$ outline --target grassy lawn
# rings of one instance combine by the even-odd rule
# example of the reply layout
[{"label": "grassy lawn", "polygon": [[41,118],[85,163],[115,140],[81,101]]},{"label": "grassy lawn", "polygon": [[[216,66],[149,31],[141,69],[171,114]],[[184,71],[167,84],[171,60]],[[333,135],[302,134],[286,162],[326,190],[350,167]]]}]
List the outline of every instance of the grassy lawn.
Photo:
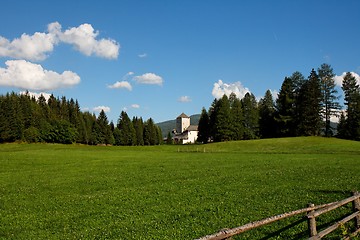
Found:
[{"label": "grassy lawn", "polygon": [[[335,201],[348,197],[354,189],[360,190],[360,142],[324,138],[308,137],[244,141],[202,145],[139,147],[101,147],[73,145],[27,144],[8,144],[0,145],[0,239],[192,239],[216,232],[223,228],[231,228],[280,213],[305,207],[310,202],[317,204]],[[284,227],[291,220],[286,220],[243,235],[237,239],[261,239],[267,235]],[[306,237],[306,221],[299,223],[295,227],[282,233],[281,238],[299,238]]]}]

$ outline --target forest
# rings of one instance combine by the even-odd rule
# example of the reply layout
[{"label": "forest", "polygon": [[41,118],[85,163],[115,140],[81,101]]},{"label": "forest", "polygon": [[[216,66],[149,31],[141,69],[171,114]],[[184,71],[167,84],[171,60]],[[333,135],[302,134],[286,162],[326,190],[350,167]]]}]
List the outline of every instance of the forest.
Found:
[{"label": "forest", "polygon": [[0,97],[0,143],[9,142],[21,141],[32,143],[36,142],[57,143],[67,144],[76,143],[92,145],[156,145],[162,143],[162,138],[161,129],[155,125],[154,121],[150,118],[144,122],[141,118],[135,117],[131,120],[126,113],[122,111],[116,125],[112,122],[109,122],[105,113],[102,109],[98,116],[89,112],[81,112],[78,101],[73,99],[67,100],[65,96],[60,99],[52,95],[47,100],[41,95],[38,99],[30,96],[28,92],[24,94],[17,94],[13,92]]},{"label": "forest", "polygon": [[[335,85],[333,69],[329,64],[322,64],[316,71],[312,69],[307,79],[301,72],[295,72],[289,77],[285,77],[275,101],[269,89],[258,102],[252,93],[248,93],[240,100],[235,94],[225,95],[219,99],[214,99],[208,111],[203,107],[198,126],[198,142],[202,143],[265,138],[293,137],[298,136],[334,136],[345,139],[360,140],[360,88],[355,77],[349,72],[344,76],[342,87],[345,108],[343,111],[339,101],[340,97]],[[98,116],[86,111],[81,111],[78,101],[72,99],[68,100],[65,96],[58,98],[52,95],[47,100],[41,95],[38,99],[30,96],[28,92],[24,94],[17,94],[13,92],[0,97],[0,143],[18,141],[31,143],[36,142],[59,143],[69,144],[74,143],[93,145],[157,145],[163,143],[161,130],[151,118],[145,121],[140,117],[135,117],[131,120],[125,111],[121,112],[116,124],[109,122],[105,112],[101,111]],[[330,119],[336,115],[340,119],[336,130],[332,125]],[[170,132],[167,143],[172,143]]]},{"label": "forest", "polygon": [[[339,102],[340,96],[336,88],[333,70],[329,64],[322,64],[316,71],[312,69],[307,79],[298,71],[293,73],[290,77],[285,77],[275,102],[269,89],[267,90],[264,97],[257,102],[255,96],[249,92],[240,100],[234,93],[229,96],[225,95],[220,99],[214,99],[208,111],[203,107],[199,122],[198,131],[199,129],[198,141],[204,143],[211,141],[218,142],[224,141],[266,138],[292,137],[299,136],[324,136],[329,137],[334,136],[345,139],[360,140],[360,89],[356,79],[350,72],[347,72],[343,79],[342,88],[344,96],[344,102],[345,108],[343,111]],[[332,128],[331,117],[339,117],[339,122],[336,129]]]}]

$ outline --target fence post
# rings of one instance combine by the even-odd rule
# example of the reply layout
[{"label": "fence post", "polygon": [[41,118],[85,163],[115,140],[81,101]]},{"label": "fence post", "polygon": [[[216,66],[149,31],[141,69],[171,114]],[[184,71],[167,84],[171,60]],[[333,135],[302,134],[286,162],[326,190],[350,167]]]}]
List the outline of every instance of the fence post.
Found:
[{"label": "fence post", "polygon": [[[317,235],[316,222],[316,221],[315,217],[308,217],[308,224],[309,232],[309,236],[312,237],[316,235]],[[311,203],[307,205],[309,206],[307,207],[314,207],[315,205]],[[313,212],[315,212],[315,210],[312,210],[307,213],[309,214]]]},{"label": "fence post", "polygon": [[[359,198],[355,199],[353,202],[353,208],[354,212],[359,211],[360,211],[360,196],[358,191],[353,191],[353,194],[354,196],[359,195]],[[360,229],[360,215],[357,215],[355,218],[355,225],[356,229]]]}]

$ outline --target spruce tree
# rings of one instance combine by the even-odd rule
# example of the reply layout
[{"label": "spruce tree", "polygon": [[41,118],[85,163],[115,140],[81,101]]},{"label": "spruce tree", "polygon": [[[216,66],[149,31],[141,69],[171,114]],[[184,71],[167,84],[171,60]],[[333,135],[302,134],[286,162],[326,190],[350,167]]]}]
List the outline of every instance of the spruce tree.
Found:
[{"label": "spruce tree", "polygon": [[259,104],[259,125],[260,137],[263,138],[268,138],[275,137],[275,133],[276,125],[274,117],[275,112],[275,108],[273,99],[272,94],[268,89],[265,94],[264,98],[260,99]]},{"label": "spruce tree", "polygon": [[105,110],[101,110],[98,117],[96,121],[97,125],[97,127],[95,124],[95,131],[97,139],[97,144],[114,144],[114,138],[111,131],[107,117],[104,111]]},{"label": "spruce tree", "polygon": [[136,135],[134,127],[132,122],[125,111],[122,111],[118,120],[117,127],[120,131],[120,145],[125,145],[129,146],[137,144],[136,143]]},{"label": "spruce tree", "polygon": [[299,117],[300,121],[297,127],[298,135],[311,136],[316,136],[320,135],[322,125],[322,116],[321,112],[322,108],[322,100],[321,85],[320,80],[317,74],[313,68],[307,80],[303,85],[300,91],[299,96]]},{"label": "spruce tree", "polygon": [[229,98],[224,94],[222,98],[218,100],[214,110],[214,134],[214,140],[215,142],[228,141],[232,139],[232,122],[231,115]]},{"label": "spruce tree", "polygon": [[278,95],[276,102],[276,112],[275,119],[277,123],[277,135],[281,137],[287,137],[295,135],[295,111],[294,113],[295,107],[294,83],[292,79],[293,78],[285,77]]},{"label": "spruce tree", "polygon": [[133,120],[132,120],[135,131],[136,139],[136,145],[141,146],[145,145],[144,144],[144,134],[143,136],[144,128],[144,124],[142,118],[133,117]]},{"label": "spruce tree", "polygon": [[343,79],[342,88],[345,96],[344,98],[345,102],[344,102],[347,107],[346,112],[347,117],[345,126],[348,128],[346,132],[348,135],[343,136],[346,138],[356,140],[360,140],[360,88],[357,82],[355,77],[349,72],[347,72]]},{"label": "spruce tree", "polygon": [[198,128],[198,136],[197,140],[198,142],[206,144],[208,142],[210,135],[209,121],[209,117],[207,112],[205,108],[203,107],[199,121]]},{"label": "spruce tree", "polygon": [[246,140],[253,139],[257,139],[259,136],[259,118],[258,105],[256,99],[254,95],[248,92],[241,101],[243,107],[244,119],[244,139]]},{"label": "spruce tree", "polygon": [[152,118],[150,118],[145,122],[144,127],[144,134],[143,132],[144,139],[144,145],[155,145],[157,142],[158,141],[157,136],[157,132],[156,127]]},{"label": "spruce tree", "polygon": [[337,94],[338,92],[335,87],[335,83],[333,70],[331,66],[327,64],[322,64],[320,68],[318,68],[318,73],[320,80],[321,84],[322,98],[322,117],[325,121],[325,136],[329,137],[333,135],[333,133],[330,120],[332,116],[337,116],[340,108],[340,105],[338,101],[339,98]]},{"label": "spruce tree", "polygon": [[232,139],[235,140],[239,140],[243,139],[244,133],[244,116],[241,102],[239,98],[237,98],[235,94],[231,94],[229,99],[230,101],[232,125]]}]

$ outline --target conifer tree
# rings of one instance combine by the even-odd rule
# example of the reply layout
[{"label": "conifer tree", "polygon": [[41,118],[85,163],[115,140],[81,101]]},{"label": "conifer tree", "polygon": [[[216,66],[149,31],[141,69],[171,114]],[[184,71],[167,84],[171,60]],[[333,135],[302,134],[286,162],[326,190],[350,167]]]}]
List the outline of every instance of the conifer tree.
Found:
[{"label": "conifer tree", "polygon": [[208,141],[210,136],[209,117],[207,112],[205,108],[203,107],[199,121],[198,128],[198,136],[197,140],[198,142],[206,144]]},{"label": "conifer tree", "polygon": [[231,111],[232,127],[232,139],[235,140],[239,140],[243,139],[244,133],[244,116],[241,102],[239,98],[233,93],[229,96]]},{"label": "conifer tree", "polygon": [[276,126],[274,116],[275,112],[275,108],[273,99],[272,94],[268,89],[265,94],[264,98],[260,99],[259,104],[259,129],[261,138],[269,138],[274,137],[276,133],[275,132]]},{"label": "conifer tree", "polygon": [[322,117],[325,121],[325,136],[329,137],[333,135],[333,133],[330,120],[332,116],[337,116],[340,108],[340,105],[338,101],[339,97],[337,95],[338,92],[335,87],[335,83],[333,70],[331,66],[327,64],[322,64],[320,68],[318,68],[318,73],[320,80],[321,84],[322,98]]},{"label": "conifer tree", "polygon": [[154,122],[151,117],[145,122],[144,127],[144,134],[143,132],[144,140],[144,145],[154,145],[156,144],[158,140],[157,138],[157,134]]},{"label": "conifer tree", "polygon": [[344,94],[345,105],[347,106],[346,110],[347,116],[346,121],[344,125],[347,129],[346,133],[347,133],[344,137],[349,139],[360,140],[360,88],[355,78],[351,72],[347,72],[343,79],[342,87]]},{"label": "conifer tree", "polygon": [[216,142],[227,141],[231,140],[232,134],[232,123],[229,98],[224,94],[222,98],[218,100],[215,106],[214,113],[213,111],[212,115],[214,118],[214,130],[213,135],[215,143]]},{"label": "conifer tree", "polygon": [[134,127],[132,122],[125,111],[122,111],[119,118],[117,125],[117,127],[120,131],[120,145],[125,145],[129,146],[137,144],[136,143],[136,135]]},{"label": "conifer tree", "polygon": [[254,95],[248,92],[241,101],[243,107],[244,119],[244,139],[246,140],[251,139],[255,139],[259,137],[259,115],[257,103],[256,99]]},{"label": "conifer tree", "polygon": [[288,77],[285,77],[278,95],[276,102],[276,113],[275,118],[277,125],[278,136],[283,137],[295,136],[294,130],[295,116],[295,102],[294,87],[294,83],[292,79]]},{"label": "conifer tree", "polygon": [[321,85],[320,80],[317,74],[313,68],[308,79],[303,85],[300,91],[299,96],[299,104],[300,102],[299,111],[300,122],[297,127],[298,135],[311,136],[316,136],[320,135],[322,125],[322,117],[321,113],[322,107],[322,100]]},{"label": "conifer tree", "polygon": [[136,139],[136,145],[143,146],[144,144],[144,134],[143,136],[144,130],[144,124],[142,118],[133,117],[133,120],[132,120],[135,131]]},{"label": "conifer tree", "polygon": [[101,110],[98,117],[96,121],[97,125],[97,127],[95,124],[95,129],[97,136],[97,144],[114,144],[114,138],[111,131],[107,117],[104,111],[105,110]]}]

